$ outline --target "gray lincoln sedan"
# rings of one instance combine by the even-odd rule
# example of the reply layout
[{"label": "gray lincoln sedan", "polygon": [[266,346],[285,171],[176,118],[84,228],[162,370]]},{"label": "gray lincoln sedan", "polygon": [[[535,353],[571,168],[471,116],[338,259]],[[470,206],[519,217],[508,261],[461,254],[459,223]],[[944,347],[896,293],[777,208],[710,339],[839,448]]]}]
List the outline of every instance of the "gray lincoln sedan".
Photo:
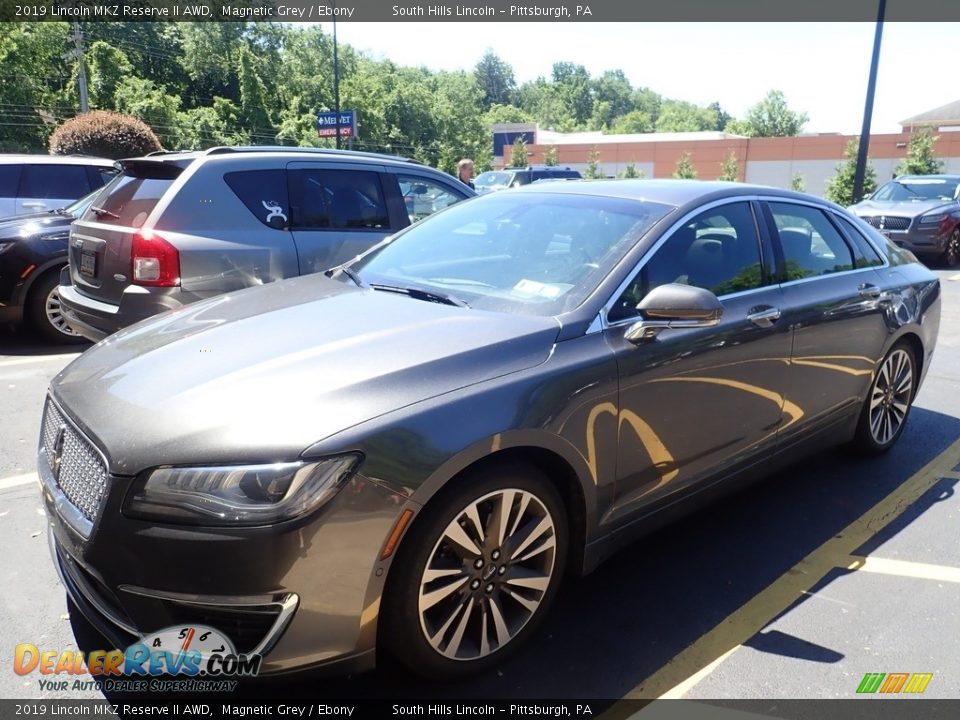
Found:
[{"label": "gray lincoln sedan", "polygon": [[940,286],[934,274],[846,210],[803,194],[741,184],[642,180],[551,183],[490,195],[445,209],[325,274],[292,279],[205,300],[127,328],[83,354],[52,381],[46,403],[38,458],[55,561],[72,602],[119,647],[168,627],[215,627],[243,653],[260,653],[265,674],[326,666],[342,671],[372,666],[376,653],[389,653],[424,676],[449,677],[489,668],[523,643],[542,621],[564,575],[589,572],[614,550],[687,508],[830,444],[849,443],[867,454],[887,452],[900,436],[935,347],[940,317]]}]

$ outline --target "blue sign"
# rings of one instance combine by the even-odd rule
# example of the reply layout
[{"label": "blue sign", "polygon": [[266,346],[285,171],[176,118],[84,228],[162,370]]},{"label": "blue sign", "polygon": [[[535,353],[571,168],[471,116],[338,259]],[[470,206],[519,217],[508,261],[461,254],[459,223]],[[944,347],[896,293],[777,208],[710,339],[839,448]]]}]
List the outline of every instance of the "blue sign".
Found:
[{"label": "blue sign", "polygon": [[[317,117],[317,123],[318,135],[322,137],[336,136],[338,127],[337,116],[336,112],[320,112]],[[354,110],[341,110],[339,120],[339,133],[341,137],[351,137],[356,135],[356,114]]]}]

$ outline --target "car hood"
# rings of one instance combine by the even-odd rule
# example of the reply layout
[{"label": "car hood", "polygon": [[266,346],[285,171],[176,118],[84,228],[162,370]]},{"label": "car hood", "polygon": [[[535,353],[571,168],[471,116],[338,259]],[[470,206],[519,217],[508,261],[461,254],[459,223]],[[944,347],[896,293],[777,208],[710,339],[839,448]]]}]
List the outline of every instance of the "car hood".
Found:
[{"label": "car hood", "polygon": [[59,228],[67,228],[75,219],[71,216],[44,212],[46,213],[34,213],[0,218],[0,237],[9,238],[14,238],[26,235],[34,235],[41,232]]},{"label": "car hood", "polygon": [[508,315],[443,305],[392,293],[369,290],[313,275],[219,296],[139,323],[104,340],[66,367],[51,383],[52,395],[106,453],[111,472],[125,476],[159,464],[266,462],[292,459],[314,443],[368,419],[459,388],[532,367],[547,360],[560,327],[554,318]]},{"label": "car hood", "polygon": [[860,216],[873,216],[882,214],[912,218],[929,212],[937,208],[951,209],[957,207],[957,202],[948,202],[938,199],[925,201],[885,202],[878,202],[866,200],[850,207],[850,210]]}]

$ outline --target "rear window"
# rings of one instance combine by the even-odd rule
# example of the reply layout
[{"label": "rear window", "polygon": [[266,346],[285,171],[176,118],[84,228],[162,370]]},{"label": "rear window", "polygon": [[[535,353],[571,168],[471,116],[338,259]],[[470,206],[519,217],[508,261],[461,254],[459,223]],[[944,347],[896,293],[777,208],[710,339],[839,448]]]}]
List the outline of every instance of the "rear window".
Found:
[{"label": "rear window", "polygon": [[137,177],[127,174],[123,174],[116,177],[104,190],[83,216],[83,220],[106,223],[135,228],[141,227],[160,199],[173,183],[175,178],[161,178]]},{"label": "rear window", "polygon": [[9,198],[16,198],[22,165],[18,164],[5,164],[0,166],[0,197]]}]

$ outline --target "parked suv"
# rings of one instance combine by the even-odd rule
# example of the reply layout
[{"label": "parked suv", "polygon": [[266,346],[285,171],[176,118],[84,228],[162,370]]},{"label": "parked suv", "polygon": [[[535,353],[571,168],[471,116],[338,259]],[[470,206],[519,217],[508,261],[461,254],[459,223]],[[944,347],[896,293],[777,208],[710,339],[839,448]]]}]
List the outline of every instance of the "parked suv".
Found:
[{"label": "parked suv", "polygon": [[871,195],[849,209],[900,246],[927,260],[937,260],[950,267],[956,266],[960,261],[960,175],[924,175],[920,176],[901,176],[883,185]]},{"label": "parked suv", "polygon": [[548,166],[529,166],[522,168],[508,168],[498,171],[487,171],[482,173],[474,179],[474,185],[479,194],[531,184],[538,181],[547,180],[557,180],[578,179],[582,178],[581,173],[568,167]]},{"label": "parked suv", "polygon": [[113,160],[90,157],[15,154],[11,155],[0,155],[0,218],[17,214],[45,212],[61,208],[105,185],[117,172]]},{"label": "parked suv", "polygon": [[[289,277],[318,272],[344,263],[405,226],[445,206],[474,195],[470,188],[438,170],[398,157],[361,152],[286,148],[218,148],[200,152],[160,152],[121,162],[122,172],[72,228],[69,249],[70,265],[60,276],[60,298],[69,326],[94,342],[136,321],[210,296]],[[413,198],[431,197],[431,203],[411,202]]]}]

